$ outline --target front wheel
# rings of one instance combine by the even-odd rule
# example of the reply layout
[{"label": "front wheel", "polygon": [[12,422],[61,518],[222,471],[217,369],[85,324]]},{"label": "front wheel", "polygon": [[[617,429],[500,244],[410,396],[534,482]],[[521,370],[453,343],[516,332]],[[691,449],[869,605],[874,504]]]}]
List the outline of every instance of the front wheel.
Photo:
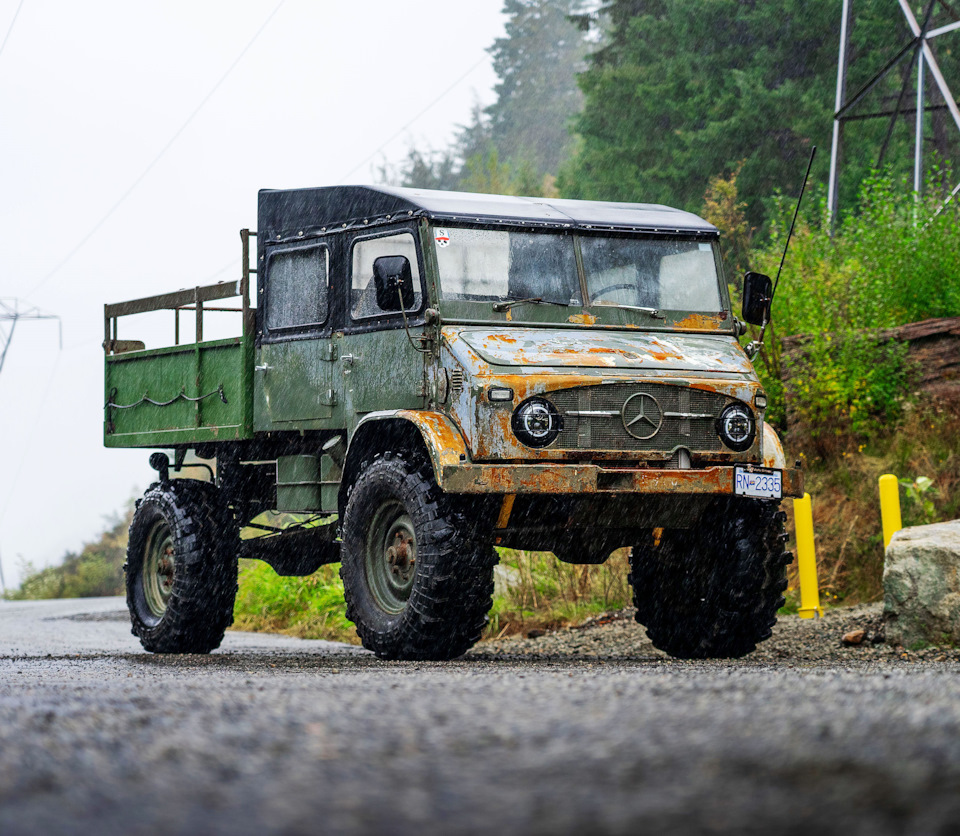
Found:
[{"label": "front wheel", "polygon": [[352,488],[344,514],[341,574],[349,619],[354,622],[363,645],[385,659],[444,660],[460,656],[480,638],[492,600],[494,567],[497,558],[485,527],[481,503],[473,512],[461,501],[439,490],[429,467],[399,456],[377,458],[362,471]]},{"label": "front wheel", "polygon": [[652,532],[632,548],[630,580],[633,590],[637,621],[645,627],[653,645],[677,658],[738,658],[754,650],[758,642],[770,637],[787,584],[785,569],[793,557],[782,549],[787,536],[782,525],[785,517],[775,502],[741,499],[723,499],[712,503],[695,529],[662,531],[658,538]]},{"label": "front wheel", "polygon": [[214,486],[192,480],[174,480],[166,483],[152,485],[138,503],[130,528],[125,568],[127,601],[134,633],[147,651],[159,653],[207,653],[219,646],[226,629],[233,621],[233,609],[237,586],[237,558],[229,547],[233,527],[218,501],[217,490]]}]

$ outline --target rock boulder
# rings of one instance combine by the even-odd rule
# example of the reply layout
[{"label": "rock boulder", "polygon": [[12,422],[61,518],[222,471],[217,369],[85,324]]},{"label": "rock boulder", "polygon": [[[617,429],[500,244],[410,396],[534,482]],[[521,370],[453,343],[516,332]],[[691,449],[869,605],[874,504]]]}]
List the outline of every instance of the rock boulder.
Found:
[{"label": "rock boulder", "polygon": [[926,644],[942,645],[947,644],[960,645],[960,520],[945,523],[908,528],[895,533],[886,551],[883,580],[885,593],[884,614],[887,642],[908,647]]}]

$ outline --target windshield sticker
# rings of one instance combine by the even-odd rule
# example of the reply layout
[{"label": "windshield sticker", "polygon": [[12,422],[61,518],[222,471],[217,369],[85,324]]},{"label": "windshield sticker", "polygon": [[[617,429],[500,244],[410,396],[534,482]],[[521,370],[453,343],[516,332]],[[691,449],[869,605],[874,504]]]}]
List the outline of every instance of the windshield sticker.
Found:
[{"label": "windshield sticker", "polygon": [[441,228],[435,229],[435,237],[436,243],[439,248],[446,248],[450,243],[450,238],[446,230]]}]

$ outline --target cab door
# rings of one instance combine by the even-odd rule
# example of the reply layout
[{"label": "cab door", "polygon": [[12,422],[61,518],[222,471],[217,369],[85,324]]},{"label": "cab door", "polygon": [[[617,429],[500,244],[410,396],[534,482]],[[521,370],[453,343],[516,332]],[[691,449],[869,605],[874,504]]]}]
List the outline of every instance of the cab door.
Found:
[{"label": "cab door", "polygon": [[271,431],[327,428],[332,418],[335,401],[334,372],[335,350],[330,331],[330,251],[326,243],[315,243],[268,247],[265,254],[265,276],[261,286],[261,332],[254,370],[254,422],[256,431]]},{"label": "cab door", "polygon": [[[401,230],[397,229],[355,237],[350,244],[347,260],[349,267],[347,301],[344,323],[337,350],[339,371],[337,384],[341,394],[347,423],[350,429],[367,413],[382,410],[423,408],[426,402],[424,382],[425,354],[416,349],[422,345],[416,339],[423,333],[425,301],[423,259],[417,242],[418,230],[414,226]],[[379,306],[373,274],[373,262],[382,256],[405,256],[410,263],[414,294],[404,320],[403,313],[394,306],[388,310]]]}]

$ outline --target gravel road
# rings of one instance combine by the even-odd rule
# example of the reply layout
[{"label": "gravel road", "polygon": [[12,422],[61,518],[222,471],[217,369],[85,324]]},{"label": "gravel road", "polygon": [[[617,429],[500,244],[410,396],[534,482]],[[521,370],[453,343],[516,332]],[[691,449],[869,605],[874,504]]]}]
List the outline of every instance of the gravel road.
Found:
[{"label": "gravel road", "polygon": [[743,833],[946,834],[960,831],[960,664],[956,650],[906,654],[881,644],[842,649],[839,638],[852,625],[871,629],[876,607],[832,614],[817,623],[786,618],[764,650],[739,662],[685,663],[663,657],[648,645],[640,628],[625,620],[538,638],[488,643],[454,663],[382,663],[357,647],[246,633],[229,633],[221,650],[209,656],[151,656],[132,638],[119,598],[44,602],[0,602],[0,834],[260,834],[264,833],[505,834]]}]

